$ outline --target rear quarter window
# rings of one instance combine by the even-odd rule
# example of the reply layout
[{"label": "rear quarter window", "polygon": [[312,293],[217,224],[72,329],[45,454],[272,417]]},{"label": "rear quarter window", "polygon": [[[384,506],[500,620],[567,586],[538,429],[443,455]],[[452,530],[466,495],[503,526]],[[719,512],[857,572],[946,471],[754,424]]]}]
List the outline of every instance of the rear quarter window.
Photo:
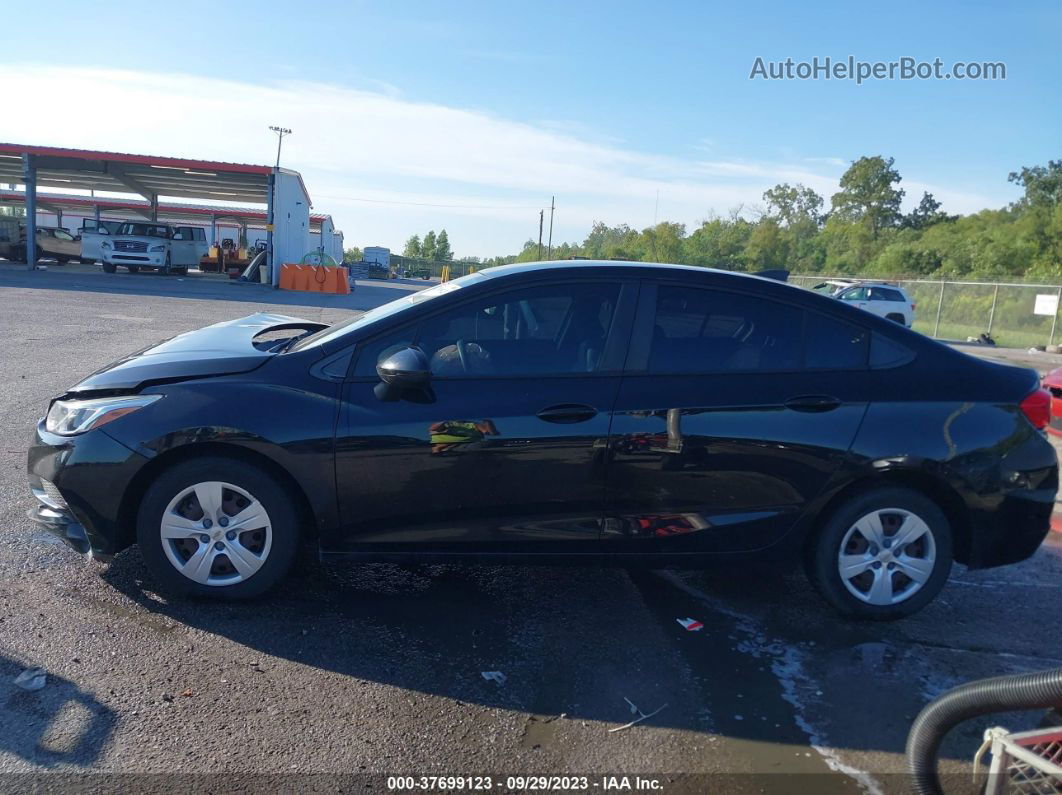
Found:
[{"label": "rear quarter window", "polygon": [[813,312],[807,312],[804,331],[805,365],[806,369],[825,370],[845,370],[864,369],[868,363],[869,332],[863,327]]}]

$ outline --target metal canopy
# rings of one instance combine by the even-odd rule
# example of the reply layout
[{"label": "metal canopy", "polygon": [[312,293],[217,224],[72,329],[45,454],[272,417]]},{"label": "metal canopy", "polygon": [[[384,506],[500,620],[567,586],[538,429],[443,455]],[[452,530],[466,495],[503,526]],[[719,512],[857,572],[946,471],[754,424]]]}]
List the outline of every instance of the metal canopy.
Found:
[{"label": "metal canopy", "polygon": [[[206,224],[229,221],[252,228],[262,228],[268,223],[268,212],[263,209],[244,207],[232,207],[160,202],[157,206],[157,220],[176,220],[185,222]],[[38,192],[36,196],[37,208],[59,214],[73,214],[92,213],[98,207],[103,214],[136,215],[150,219],[152,208],[150,203],[142,200],[107,197],[93,197]],[[17,190],[0,190],[0,206],[24,206],[26,199],[26,192]],[[310,213],[310,233],[319,233],[322,223],[330,216],[320,213]]]},{"label": "metal canopy", "polygon": [[268,200],[268,182],[272,167],[266,166],[117,153],[0,143],[0,182],[23,183],[24,155],[32,155],[38,186],[138,194],[149,201],[160,195],[204,200],[241,201],[266,204]]}]

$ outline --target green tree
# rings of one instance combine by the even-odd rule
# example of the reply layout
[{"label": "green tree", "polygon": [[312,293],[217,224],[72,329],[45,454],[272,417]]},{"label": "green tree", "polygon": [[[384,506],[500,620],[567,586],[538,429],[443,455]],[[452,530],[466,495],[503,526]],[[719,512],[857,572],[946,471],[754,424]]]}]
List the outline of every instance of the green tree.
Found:
[{"label": "green tree", "polygon": [[832,214],[842,221],[866,223],[872,238],[876,238],[881,229],[895,225],[900,218],[900,204],[905,192],[895,186],[902,180],[898,172],[893,168],[894,158],[884,158],[880,156],[863,157],[853,163],[840,179],[841,190],[831,198]]},{"label": "green tree", "polygon": [[766,218],[755,225],[751,232],[745,247],[745,260],[750,269],[758,270],[785,267],[788,261],[788,242],[782,229],[774,219]]},{"label": "green tree", "polygon": [[424,237],[420,247],[420,257],[424,259],[434,259],[437,245],[437,240],[435,230],[430,230]]},{"label": "green tree", "polygon": [[363,258],[363,253],[361,249],[355,246],[355,247],[346,248],[343,253],[343,263],[349,263],[360,262]]},{"label": "green tree", "polygon": [[947,214],[940,211],[941,203],[935,199],[931,193],[924,192],[918,206],[910,213],[903,217],[902,226],[914,229],[925,229],[933,224],[952,219]]},{"label": "green tree", "polygon": [[821,212],[824,202],[823,198],[813,190],[799,183],[794,186],[782,183],[766,191],[762,197],[767,204],[769,214],[778,218],[787,226],[804,223],[809,221],[817,226],[821,221]]},{"label": "green tree", "polygon": [[683,263],[683,240],[685,236],[685,224],[669,222],[661,222],[654,226],[647,228],[641,233],[639,241],[640,259],[657,262],[668,263]]},{"label": "green tree", "polygon": [[1029,207],[1054,206],[1062,203],[1062,160],[1049,160],[1047,166],[1022,167],[1019,172],[1011,172],[1008,177],[1009,182],[1022,185],[1025,194],[1018,204]]},{"label": "green tree", "polygon": [[435,247],[432,257],[435,261],[452,261],[453,257],[453,252],[450,246],[446,230],[442,228],[436,240]]},{"label": "green tree", "polygon": [[407,239],[403,252],[403,256],[413,258],[417,258],[421,256],[421,240],[419,235],[415,234]]}]

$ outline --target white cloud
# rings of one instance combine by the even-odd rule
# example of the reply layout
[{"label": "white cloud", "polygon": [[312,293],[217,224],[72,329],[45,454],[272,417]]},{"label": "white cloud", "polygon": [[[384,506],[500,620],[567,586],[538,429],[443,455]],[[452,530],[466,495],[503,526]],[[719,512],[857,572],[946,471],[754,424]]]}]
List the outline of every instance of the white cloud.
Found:
[{"label": "white cloud", "polygon": [[[836,189],[842,158],[806,158],[795,164],[689,158],[635,151],[606,136],[571,125],[510,120],[485,112],[405,99],[391,86],[372,91],[304,81],[284,81],[261,85],[181,74],[10,64],[4,66],[6,104],[21,111],[5,115],[0,138],[16,142],[245,162],[272,163],[276,140],[266,127],[279,123],[295,130],[284,142],[283,163],[302,172],[317,210],[331,213],[351,244],[383,244],[398,248],[409,234],[446,227],[458,254],[489,255],[516,251],[524,240],[537,235],[538,212],[556,194],[558,206],[554,241],[582,239],[593,220],[644,226],[651,223],[659,190],[659,218],[694,225],[709,214],[760,202],[763,191],[780,181],[803,182],[828,198]],[[952,213],[972,211],[1003,202],[929,187]]]}]

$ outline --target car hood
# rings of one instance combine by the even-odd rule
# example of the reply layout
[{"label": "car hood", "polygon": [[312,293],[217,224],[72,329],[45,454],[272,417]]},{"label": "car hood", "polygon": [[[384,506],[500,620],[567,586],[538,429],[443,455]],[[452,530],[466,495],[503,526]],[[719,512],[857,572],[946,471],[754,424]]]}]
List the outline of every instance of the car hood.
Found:
[{"label": "car hood", "polygon": [[79,393],[107,390],[134,390],[153,383],[248,372],[255,369],[276,354],[269,349],[277,344],[277,339],[256,343],[255,338],[264,332],[283,332],[291,330],[293,335],[305,331],[315,331],[325,328],[326,324],[275,314],[257,313],[243,318],[219,323],[157,343],[106,366],[75,385],[68,392]]}]

